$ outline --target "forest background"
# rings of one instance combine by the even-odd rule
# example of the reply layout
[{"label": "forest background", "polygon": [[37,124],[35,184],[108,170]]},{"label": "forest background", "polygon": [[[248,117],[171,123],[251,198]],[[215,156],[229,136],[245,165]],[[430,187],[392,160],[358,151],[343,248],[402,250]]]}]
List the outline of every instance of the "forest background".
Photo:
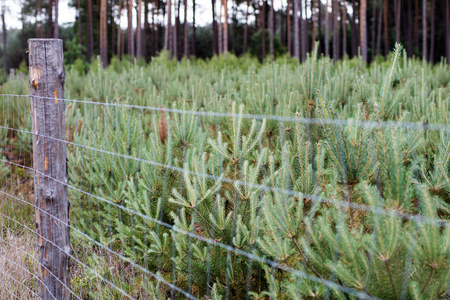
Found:
[{"label": "forest background", "polygon": [[[316,41],[320,42],[319,55],[331,56],[335,61],[346,56],[353,57],[360,55],[367,62],[386,58],[396,42],[402,43],[409,57],[415,56],[436,63],[443,57],[450,63],[450,0],[354,0],[348,1],[326,0],[209,0],[149,0],[71,0],[62,3],[67,10],[67,3],[76,14],[72,23],[60,18],[60,0],[22,0],[13,2],[1,1],[2,40],[2,60],[5,73],[14,68],[26,73],[26,43],[28,38],[60,38],[64,39],[66,64],[76,64],[80,70],[86,70],[89,62],[99,54],[105,67],[115,57],[149,61],[163,50],[169,51],[171,57],[207,58],[229,52],[239,56],[249,53],[262,60],[271,59],[288,54],[303,62]],[[18,11],[19,19],[12,15],[11,11]]]}]

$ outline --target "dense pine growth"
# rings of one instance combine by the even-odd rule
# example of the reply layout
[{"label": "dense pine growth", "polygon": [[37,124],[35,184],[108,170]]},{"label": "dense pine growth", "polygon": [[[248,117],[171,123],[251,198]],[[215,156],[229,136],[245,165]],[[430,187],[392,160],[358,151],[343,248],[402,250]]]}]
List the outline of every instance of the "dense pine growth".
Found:
[{"label": "dense pine growth", "polygon": [[[165,283],[170,283],[198,297],[243,299],[248,292],[253,299],[353,299],[359,297],[391,299],[441,299],[449,296],[450,264],[450,68],[443,62],[435,66],[407,58],[397,45],[387,62],[375,62],[368,66],[359,58],[333,63],[313,52],[303,65],[286,57],[265,65],[250,57],[239,58],[229,55],[208,60],[170,61],[166,52],[147,65],[115,60],[104,70],[99,62],[91,64],[86,75],[74,65],[66,72],[66,98],[87,99],[90,103],[66,101],[67,139],[69,143],[69,195],[71,203],[72,245],[74,254],[91,269],[74,263],[72,269],[74,291],[85,299],[120,299],[120,293],[99,279],[99,274],[134,297],[152,298],[184,297]],[[11,105],[0,121],[12,127],[30,129],[26,105]],[[14,76],[0,88],[2,93],[27,94],[28,81]],[[30,145],[29,135],[0,131],[1,145]],[[235,249],[279,263],[278,268],[237,253]],[[194,235],[231,246],[233,251],[198,239]],[[137,266],[149,270],[167,282],[158,281]],[[5,109],[15,98],[4,98],[1,109]],[[153,110],[142,106],[180,110],[186,112]],[[247,114],[273,116],[268,118],[252,118]],[[121,258],[105,248],[120,254]]]}]

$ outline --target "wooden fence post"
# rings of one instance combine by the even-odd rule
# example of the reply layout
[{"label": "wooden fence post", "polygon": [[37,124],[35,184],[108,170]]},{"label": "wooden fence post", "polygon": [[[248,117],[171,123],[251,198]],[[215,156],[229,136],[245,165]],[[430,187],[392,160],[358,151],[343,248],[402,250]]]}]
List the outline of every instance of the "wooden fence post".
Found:
[{"label": "wooden fence post", "polygon": [[33,138],[33,167],[35,171],[34,185],[36,212],[37,242],[37,252],[39,263],[39,291],[42,299],[70,299],[69,264],[70,245],[69,236],[69,206],[67,194],[67,156],[65,138],[65,124],[64,113],[65,109],[64,96],[64,89],[65,77],[62,39],[28,39],[29,57],[29,69],[31,110]]}]

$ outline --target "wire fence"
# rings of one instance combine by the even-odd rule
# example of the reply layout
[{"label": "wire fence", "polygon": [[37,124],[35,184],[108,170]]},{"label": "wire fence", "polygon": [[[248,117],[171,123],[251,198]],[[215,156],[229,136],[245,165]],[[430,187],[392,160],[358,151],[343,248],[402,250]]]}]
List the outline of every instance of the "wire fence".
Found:
[{"label": "wire fence", "polygon": [[[407,208],[377,199],[362,200],[352,194],[355,183],[350,177],[323,172],[319,156],[332,160],[333,145],[314,146],[314,136],[339,134],[368,139],[364,132],[413,132],[407,136],[409,151],[413,152],[417,138],[426,134],[439,135],[448,142],[449,125],[396,122],[377,122],[353,120],[318,119],[284,116],[249,115],[234,107],[231,113],[206,112],[201,110],[177,109],[19,95],[1,95],[2,115],[0,126],[0,273],[0,295],[8,299],[40,298],[44,290],[55,299],[71,298],[78,299],[106,298],[117,299],[179,298],[198,299],[300,298],[304,297],[378,299],[368,287],[375,278],[369,277],[369,268],[380,268],[375,262],[382,251],[353,250],[357,243],[371,243],[357,237],[356,228],[370,234],[375,248],[382,248],[385,229],[408,228],[413,236],[429,229],[446,239],[449,228],[449,221],[441,214]],[[64,144],[67,148],[68,182],[34,168],[33,138],[51,141],[53,146],[46,151],[56,151]],[[33,101],[65,102],[65,139],[51,137],[51,127],[36,133],[32,127]],[[70,205],[69,221],[64,221],[50,208],[35,200],[36,180],[45,180],[67,188]],[[410,298],[414,250],[406,250],[397,266],[398,279],[383,271],[398,298]],[[48,288],[42,278],[46,273],[57,279],[61,275],[52,273],[59,260],[53,258],[63,254],[69,258],[70,285],[59,279],[64,295]],[[70,249],[62,249],[49,238],[64,226],[70,229]],[[363,148],[362,167],[356,177],[363,178],[377,163]],[[36,257],[43,240],[54,248],[44,262]],[[41,219],[47,222],[47,235],[35,228]],[[295,161],[287,145],[300,149]],[[373,190],[368,188],[360,193],[373,196]],[[52,160],[41,163],[52,170]],[[345,164],[349,169],[342,172],[352,173],[350,161]],[[375,186],[380,184],[380,177],[374,175]],[[352,270],[345,270],[345,262],[352,266]],[[419,287],[423,294],[428,283]],[[326,176],[330,182],[326,183],[319,176]],[[330,257],[329,261],[320,261],[320,257]],[[320,184],[337,185],[331,189]],[[448,259],[448,249],[444,250],[444,257]]]}]

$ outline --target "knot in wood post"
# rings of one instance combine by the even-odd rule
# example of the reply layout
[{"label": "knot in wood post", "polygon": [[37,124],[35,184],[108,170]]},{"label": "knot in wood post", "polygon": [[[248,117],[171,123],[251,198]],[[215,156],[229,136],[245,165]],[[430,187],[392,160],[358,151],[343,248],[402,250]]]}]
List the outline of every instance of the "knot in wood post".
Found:
[{"label": "knot in wood post", "polygon": [[69,264],[70,243],[69,238],[69,206],[67,192],[67,154],[65,138],[65,124],[64,113],[65,109],[64,96],[64,75],[63,40],[55,39],[28,39],[30,93],[32,126],[33,138],[33,166],[35,174],[35,196],[36,214],[38,267],[40,280],[39,292],[42,299],[70,299]]}]

